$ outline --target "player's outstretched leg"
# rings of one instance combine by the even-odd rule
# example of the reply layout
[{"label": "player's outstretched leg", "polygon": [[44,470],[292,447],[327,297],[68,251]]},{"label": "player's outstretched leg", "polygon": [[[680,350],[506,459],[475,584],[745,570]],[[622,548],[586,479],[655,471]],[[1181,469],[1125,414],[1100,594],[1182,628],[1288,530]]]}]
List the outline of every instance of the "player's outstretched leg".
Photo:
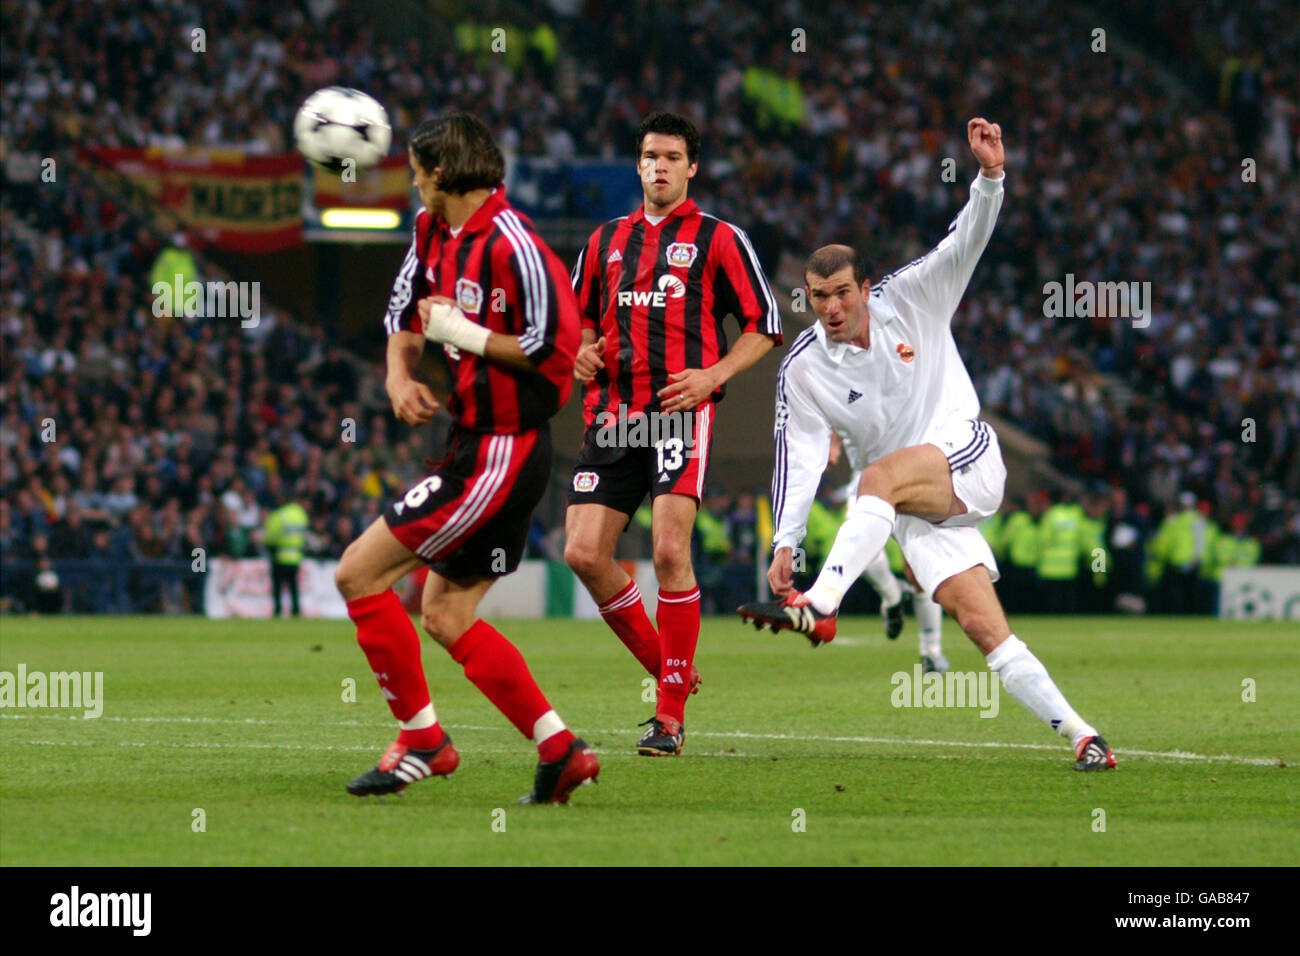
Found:
[{"label": "player's outstretched leg", "polygon": [[903,602],[903,591],[889,564],[888,558],[883,550],[868,563],[863,575],[880,597],[882,602],[881,611],[887,639],[894,640],[901,634],[904,625]]},{"label": "player's outstretched leg", "polygon": [[399,793],[409,784],[431,776],[451,776],[460,761],[450,739],[439,726],[423,673],[418,634],[390,585],[420,560],[396,540],[380,517],[344,552],[335,579],[347,603],[348,614],[357,627],[357,639],[399,726],[399,734],[374,768],[348,782],[348,792],[358,796]]},{"label": "player's outstretched leg", "polygon": [[519,801],[523,803],[567,802],[573,789],[598,775],[600,767],[591,749],[570,731],[539,689],[518,649],[490,624],[476,617],[478,603],[494,581],[490,578],[470,578],[454,582],[432,571],[426,581],[421,620],[426,631],[445,648],[471,681],[523,735],[535,743],[540,758],[532,790]]},{"label": "player's outstretched leg", "polygon": [[1074,769],[1090,771],[1114,768],[1115,758],[1103,738],[1071,708],[1041,663],[1022,641],[1010,632],[986,569],[979,565],[948,578],[935,588],[934,597],[985,655],[988,666],[1000,679],[1003,687],[1023,706],[1060,735],[1070,740],[1075,756]]}]

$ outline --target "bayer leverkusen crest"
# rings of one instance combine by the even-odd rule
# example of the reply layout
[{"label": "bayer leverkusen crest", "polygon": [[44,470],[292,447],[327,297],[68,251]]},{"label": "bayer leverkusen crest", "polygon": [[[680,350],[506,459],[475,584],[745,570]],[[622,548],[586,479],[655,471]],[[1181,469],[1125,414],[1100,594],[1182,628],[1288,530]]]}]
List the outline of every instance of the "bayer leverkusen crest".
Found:
[{"label": "bayer leverkusen crest", "polygon": [[667,261],[670,267],[678,267],[689,268],[695,260],[697,255],[697,247],[692,243],[671,243],[666,250]]},{"label": "bayer leverkusen crest", "polygon": [[455,287],[457,303],[463,312],[470,314],[478,314],[481,309],[483,298],[482,288],[475,282],[466,278],[459,278]]}]

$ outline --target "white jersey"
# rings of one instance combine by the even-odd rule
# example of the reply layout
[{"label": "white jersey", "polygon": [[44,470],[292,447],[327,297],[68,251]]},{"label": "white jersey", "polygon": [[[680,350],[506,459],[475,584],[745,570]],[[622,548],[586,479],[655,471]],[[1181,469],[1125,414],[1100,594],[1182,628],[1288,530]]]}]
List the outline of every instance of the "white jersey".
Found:
[{"label": "white jersey", "polygon": [[829,341],[819,321],[796,337],[781,365],[777,381],[775,429],[776,458],[772,484],[773,548],[794,547],[804,538],[807,516],[827,460],[832,430],[841,436],[845,455],[855,473],[897,449],[931,442],[948,422],[978,418],[980,403],[951,333],[951,319],[995,225],[1003,198],[1003,178],[995,180],[979,175],[970,188],[970,199],[950,226],[948,234],[931,252],[878,281],[867,299],[870,348]]}]

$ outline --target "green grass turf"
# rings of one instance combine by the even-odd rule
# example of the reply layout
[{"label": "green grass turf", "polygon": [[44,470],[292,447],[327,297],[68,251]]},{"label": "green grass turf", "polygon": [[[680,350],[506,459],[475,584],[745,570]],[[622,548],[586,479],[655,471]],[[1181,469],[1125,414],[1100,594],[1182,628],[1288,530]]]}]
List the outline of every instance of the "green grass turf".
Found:
[{"label": "green grass turf", "polygon": [[[1292,624],[1146,619],[1020,619],[1017,628],[1082,716],[1093,721],[1118,753],[1117,772],[1075,774],[1068,747],[1002,692],[996,718],[980,718],[976,709],[904,709],[891,707],[891,675],[916,663],[915,621],[890,644],[876,619],[844,619],[837,642],[813,653],[801,638],[755,631],[731,618],[705,620],[697,661],[706,683],[688,707],[686,748],[679,759],[642,759],[633,754],[637,722],[650,715],[637,665],[600,621],[497,622],[520,647],[549,700],[601,756],[601,783],[578,790],[569,806],[516,807],[513,800],[530,788],[536,755],[435,644],[423,641],[425,665],[438,712],[463,757],[454,779],[421,781],[396,798],[357,800],[344,792],[345,781],[371,766],[393,735],[393,725],[347,622],[218,621],[149,618],[0,619],[0,671],[104,671],[104,716],[88,721],[67,710],[0,710],[0,863],[7,865],[847,864],[1274,865],[1300,862],[1300,644]],[[955,670],[982,671],[982,658],[950,622],[945,622],[945,649]],[[206,832],[192,832],[193,809],[206,812]],[[1244,678],[1255,679],[1255,702],[1241,701]],[[345,678],[356,680],[356,703],[342,700]],[[497,807],[505,810],[505,833],[491,828]],[[1093,832],[1096,808],[1105,810],[1106,832]],[[795,809],[804,811],[805,832],[794,832]]]}]

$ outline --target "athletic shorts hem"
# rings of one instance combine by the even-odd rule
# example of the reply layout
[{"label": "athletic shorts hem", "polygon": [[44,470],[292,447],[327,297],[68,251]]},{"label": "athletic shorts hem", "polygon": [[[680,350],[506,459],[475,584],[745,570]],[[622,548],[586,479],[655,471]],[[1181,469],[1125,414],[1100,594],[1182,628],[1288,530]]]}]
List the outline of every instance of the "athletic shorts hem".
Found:
[{"label": "athletic shorts hem", "polygon": [[966,506],[967,512],[948,518],[940,524],[944,527],[974,527],[1000,510],[1003,499],[1007,474],[996,432],[988,423],[977,419],[956,421],[944,426],[931,443],[944,453],[950,468],[954,493]]}]

